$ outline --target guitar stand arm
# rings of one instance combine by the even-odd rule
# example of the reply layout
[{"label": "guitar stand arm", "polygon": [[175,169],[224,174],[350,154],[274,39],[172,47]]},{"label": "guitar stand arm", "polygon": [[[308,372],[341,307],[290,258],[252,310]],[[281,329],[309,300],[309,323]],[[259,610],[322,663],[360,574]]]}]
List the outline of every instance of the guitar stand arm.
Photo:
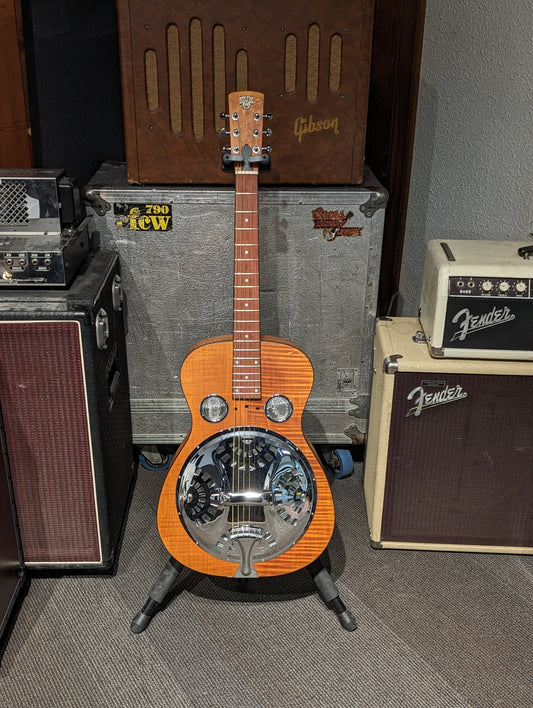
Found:
[{"label": "guitar stand arm", "polygon": [[249,167],[253,164],[257,164],[259,171],[269,171],[271,168],[271,161],[268,153],[264,153],[257,155],[253,155],[248,151],[247,155],[245,150],[244,156],[240,154],[223,153],[222,158],[222,170],[225,172],[234,172],[236,163],[242,163],[244,167]]},{"label": "guitar stand arm", "polygon": [[354,631],[357,627],[357,623],[353,615],[346,607],[339,596],[339,591],[329,572],[322,564],[319,560],[316,560],[307,567],[319,592],[325,602],[333,609],[337,616],[342,627],[348,631]]},{"label": "guitar stand arm", "polygon": [[149,598],[142,609],[134,618],[131,623],[130,628],[133,633],[137,634],[145,630],[171,588],[183,566],[183,565],[171,557],[153,586],[149,594]]}]

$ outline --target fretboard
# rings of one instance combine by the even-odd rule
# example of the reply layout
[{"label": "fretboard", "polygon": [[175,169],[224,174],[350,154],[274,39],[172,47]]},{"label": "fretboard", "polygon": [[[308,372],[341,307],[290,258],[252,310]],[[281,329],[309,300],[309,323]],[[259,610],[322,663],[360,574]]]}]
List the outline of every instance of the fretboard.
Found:
[{"label": "fretboard", "polygon": [[259,291],[258,213],[258,183],[257,172],[236,173],[235,194],[234,310],[233,340],[233,398],[261,398],[260,318]]}]

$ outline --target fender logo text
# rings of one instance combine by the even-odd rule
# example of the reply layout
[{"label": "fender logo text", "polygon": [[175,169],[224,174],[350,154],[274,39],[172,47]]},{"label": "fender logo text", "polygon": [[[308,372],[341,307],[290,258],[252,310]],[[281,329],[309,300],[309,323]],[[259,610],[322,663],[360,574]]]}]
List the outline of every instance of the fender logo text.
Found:
[{"label": "fender logo text", "polygon": [[461,310],[451,319],[453,324],[459,323],[459,329],[453,336],[450,341],[460,340],[461,341],[465,340],[466,336],[472,332],[501,324],[514,320],[515,316],[507,306],[499,308],[495,307],[489,312],[484,314],[472,315],[467,307]]},{"label": "fender logo text", "polygon": [[412,415],[419,416],[423,410],[440,405],[446,404],[466,398],[468,394],[464,391],[460,385],[450,387],[446,386],[444,389],[434,392],[426,392],[423,386],[419,386],[415,388],[408,394],[407,399],[413,401],[415,405],[408,411],[406,417]]}]

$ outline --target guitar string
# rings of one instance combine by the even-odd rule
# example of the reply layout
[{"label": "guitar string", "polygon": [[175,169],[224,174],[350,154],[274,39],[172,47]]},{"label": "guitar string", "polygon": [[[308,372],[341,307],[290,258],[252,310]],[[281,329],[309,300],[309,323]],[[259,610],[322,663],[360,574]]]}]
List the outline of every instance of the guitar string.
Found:
[{"label": "guitar string", "polygon": [[[252,485],[252,468],[256,463],[254,447],[250,442],[246,451],[246,436],[251,441],[252,435],[245,436],[247,431],[251,432],[251,410],[253,400],[250,387],[259,375],[259,399],[261,399],[261,367],[257,372],[257,364],[250,356],[252,350],[259,347],[259,354],[254,354],[260,363],[260,337],[257,342],[259,328],[258,324],[259,310],[240,308],[238,319],[242,321],[242,330],[237,337],[236,313],[237,296],[237,287],[241,284],[241,289],[246,291],[244,298],[256,297],[258,302],[259,289],[258,256],[258,226],[257,169],[252,175],[236,172],[235,217],[235,261],[234,290],[233,387],[234,414],[233,449],[232,460],[233,464],[232,487],[234,492],[237,484],[237,491],[250,490]],[[251,525],[252,508],[244,505],[242,509],[243,524]],[[243,345],[239,347],[246,356],[246,365],[238,358],[234,340]],[[242,288],[242,273],[249,275],[247,288]],[[249,243],[252,254],[241,253],[243,245]],[[252,239],[242,240],[242,234],[252,230]],[[240,525],[241,507],[237,505],[237,526]],[[249,259],[243,259],[244,254],[253,256]],[[235,506],[232,520],[235,526]],[[242,217],[240,213],[246,213],[248,217]],[[244,338],[248,338],[248,346],[244,342]],[[253,342],[248,336],[253,333]],[[243,227],[241,219],[248,225]],[[239,372],[244,369],[244,376]],[[243,383],[248,380],[248,385]],[[237,388],[241,389],[237,394]],[[250,366],[251,361],[255,362]]]}]

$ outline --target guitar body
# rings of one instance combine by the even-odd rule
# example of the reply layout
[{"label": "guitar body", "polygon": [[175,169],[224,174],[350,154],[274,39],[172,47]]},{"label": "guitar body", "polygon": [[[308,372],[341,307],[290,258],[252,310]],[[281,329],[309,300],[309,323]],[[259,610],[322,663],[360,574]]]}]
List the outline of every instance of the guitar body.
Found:
[{"label": "guitar body", "polygon": [[[334,507],[328,482],[315,452],[302,433],[302,414],[313,383],[313,368],[306,355],[292,343],[274,337],[260,337],[261,373],[260,395],[253,398],[234,398],[232,388],[234,363],[233,336],[203,340],[188,353],[181,370],[182,387],[192,415],[191,431],[175,455],[162,490],[158,511],[158,526],[161,539],[171,555],[183,565],[202,573],[230,577],[261,577],[285,574],[306,566],[320,555],[329,542],[334,527]],[[204,416],[207,402],[209,417],[222,420],[209,420]]]}]

